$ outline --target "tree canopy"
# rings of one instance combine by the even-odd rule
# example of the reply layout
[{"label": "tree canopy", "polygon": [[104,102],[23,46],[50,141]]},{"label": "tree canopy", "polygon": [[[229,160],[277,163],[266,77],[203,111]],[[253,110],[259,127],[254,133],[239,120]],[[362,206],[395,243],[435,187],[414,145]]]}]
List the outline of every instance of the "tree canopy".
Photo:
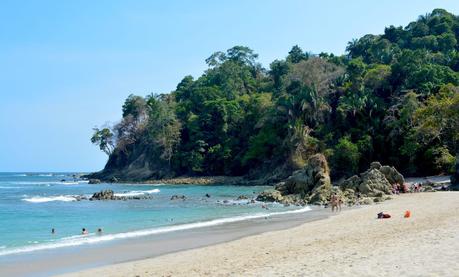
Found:
[{"label": "tree canopy", "polygon": [[436,9],[403,27],[388,26],[381,35],[369,34],[349,42],[346,54],[341,56],[325,53],[317,55],[304,51],[295,44],[284,59],[274,60],[266,70],[257,61],[258,55],[248,47],[236,46],[224,52],[216,52],[207,59],[208,69],[196,79],[191,76],[185,76],[170,94],[142,96],[130,95],[122,107],[123,119],[110,129],[96,129],[92,141],[110,156],[108,169],[132,168],[142,156],[142,164],[162,173],[157,176],[192,175],[235,175],[260,176],[272,173],[281,168],[286,174],[302,166],[310,155],[321,152],[329,157],[333,179],[349,176],[367,168],[370,162],[376,160],[393,165],[409,174],[434,174],[449,171],[459,150],[459,17],[440,9]]}]

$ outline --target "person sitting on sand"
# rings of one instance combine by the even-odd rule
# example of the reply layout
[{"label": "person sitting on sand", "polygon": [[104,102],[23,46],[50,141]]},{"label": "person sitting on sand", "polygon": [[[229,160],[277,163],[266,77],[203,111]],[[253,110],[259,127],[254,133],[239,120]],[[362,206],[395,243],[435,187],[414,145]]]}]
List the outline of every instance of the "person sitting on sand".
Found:
[{"label": "person sitting on sand", "polygon": [[393,186],[392,193],[398,195],[399,193],[399,189],[400,187],[398,183],[395,183]]},{"label": "person sitting on sand", "polygon": [[408,193],[409,191],[408,185],[406,182],[404,185],[403,183],[402,189],[403,193]]},{"label": "person sitting on sand", "polygon": [[336,193],[333,193],[333,195],[331,197],[330,203],[332,211],[333,213],[335,210],[336,208],[336,211],[338,211],[338,207],[339,201],[338,197]]},{"label": "person sitting on sand", "polygon": [[85,229],[87,228],[82,228],[82,235],[87,235],[88,233],[89,232]]}]

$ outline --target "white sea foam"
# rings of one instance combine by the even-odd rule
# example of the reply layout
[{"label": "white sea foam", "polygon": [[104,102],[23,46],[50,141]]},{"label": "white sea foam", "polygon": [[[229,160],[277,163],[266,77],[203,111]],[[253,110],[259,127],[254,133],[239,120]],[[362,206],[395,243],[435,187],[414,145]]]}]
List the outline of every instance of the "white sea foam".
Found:
[{"label": "white sea foam", "polygon": [[[82,184],[86,184],[90,181],[84,180],[73,181],[69,180],[70,181],[10,181],[6,182],[9,184],[20,185],[31,185],[42,186],[61,185],[73,185]],[[0,182],[0,183],[4,183],[5,182]]]},{"label": "white sea foam", "polygon": [[34,203],[42,203],[54,201],[58,201],[67,202],[76,201],[76,200],[75,196],[66,195],[63,195],[59,196],[55,196],[43,197],[37,196],[29,198],[25,198],[21,200],[29,202]]},{"label": "white sea foam", "polygon": [[161,191],[158,189],[151,189],[153,190],[139,191],[130,191],[122,193],[116,193],[113,195],[120,197],[129,197],[138,196],[142,195],[147,194],[159,193]]},{"label": "white sea foam", "polygon": [[76,181],[62,181],[64,182],[60,182],[60,184],[67,185],[77,185],[80,183]]},{"label": "white sea foam", "polygon": [[64,238],[52,243],[46,243],[16,248],[6,249],[0,252],[0,256],[44,250],[81,245],[98,243],[120,239],[132,238],[144,236],[153,235],[172,232],[192,229],[215,226],[224,224],[256,219],[279,215],[303,213],[311,210],[311,207],[305,207],[300,209],[280,212],[265,213],[261,213],[224,218],[185,224],[136,231],[113,234],[109,234],[100,236],[93,234],[82,236],[81,235]]},{"label": "white sea foam", "polygon": [[45,173],[47,174],[37,174],[37,176],[42,177],[51,177],[54,175],[50,173]]},{"label": "white sea foam", "polygon": [[223,205],[241,205],[260,204],[265,202],[254,201],[256,202],[252,203],[251,200],[251,199],[231,200],[231,199],[229,200],[218,200],[217,203]]},{"label": "white sea foam", "polygon": [[12,176],[19,177],[24,177],[28,175],[24,174],[15,174]]},{"label": "white sea foam", "polygon": [[15,181],[13,182],[8,182],[9,184],[20,185],[36,185],[41,186],[43,185],[58,184],[62,182],[50,181]]}]

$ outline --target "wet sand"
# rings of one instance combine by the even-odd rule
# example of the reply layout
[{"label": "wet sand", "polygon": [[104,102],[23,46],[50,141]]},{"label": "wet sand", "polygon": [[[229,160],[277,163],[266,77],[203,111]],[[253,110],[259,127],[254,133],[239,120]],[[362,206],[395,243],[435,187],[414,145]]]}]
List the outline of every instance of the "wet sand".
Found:
[{"label": "wet sand", "polygon": [[[66,275],[67,277],[82,276],[459,276],[459,192],[435,192],[411,194],[396,196],[393,200],[359,209],[353,209],[325,219],[309,222],[292,228],[258,234],[227,242],[195,249],[177,252],[156,257],[95,268]],[[376,219],[376,214],[381,211],[390,213],[393,218],[381,220]],[[239,231],[242,226],[234,226],[234,229],[221,229],[226,234]],[[403,218],[404,210],[410,210],[412,214],[410,219]]]}]

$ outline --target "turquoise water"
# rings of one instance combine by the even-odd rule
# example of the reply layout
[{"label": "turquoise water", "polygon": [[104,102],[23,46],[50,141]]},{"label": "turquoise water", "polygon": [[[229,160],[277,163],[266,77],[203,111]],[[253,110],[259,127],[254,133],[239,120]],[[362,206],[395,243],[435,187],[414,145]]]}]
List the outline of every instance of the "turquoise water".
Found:
[{"label": "turquoise water", "polygon": [[[235,200],[241,194],[253,199],[261,191],[267,188],[260,186],[254,187],[234,186],[166,185],[100,184],[94,185],[82,180],[73,180],[72,173],[0,173],[0,255],[85,244],[179,230],[196,228],[275,214],[297,212],[299,207],[285,207],[276,203],[268,204],[268,210],[263,208],[261,203],[249,203],[249,200]],[[143,200],[113,201],[76,201],[75,196],[80,195],[88,196],[103,189],[110,189],[121,195],[152,195],[153,199]],[[188,199],[171,201],[171,195],[185,195]],[[86,228],[90,234],[85,236],[81,235],[81,228]],[[103,235],[95,234],[98,227],[103,229]],[[55,234],[51,234],[52,227],[56,230]],[[204,197],[208,193],[210,198]]]}]

